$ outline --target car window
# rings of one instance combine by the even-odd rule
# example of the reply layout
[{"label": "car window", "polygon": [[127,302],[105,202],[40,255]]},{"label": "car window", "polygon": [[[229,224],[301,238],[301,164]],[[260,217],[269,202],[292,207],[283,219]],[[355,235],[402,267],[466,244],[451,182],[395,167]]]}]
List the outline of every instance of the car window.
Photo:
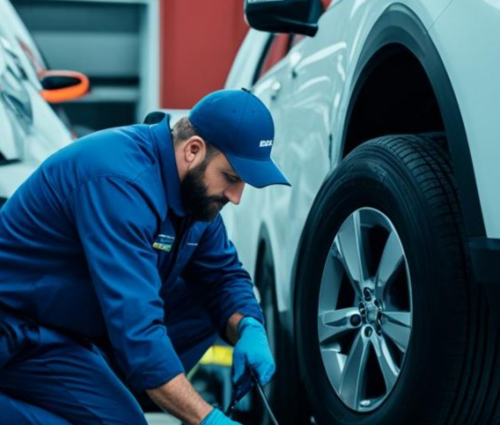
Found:
[{"label": "car window", "polygon": [[288,52],[290,47],[291,35],[289,34],[274,34],[271,38],[265,50],[257,68],[254,80],[254,83],[260,79],[275,65],[282,59],[285,57]]}]

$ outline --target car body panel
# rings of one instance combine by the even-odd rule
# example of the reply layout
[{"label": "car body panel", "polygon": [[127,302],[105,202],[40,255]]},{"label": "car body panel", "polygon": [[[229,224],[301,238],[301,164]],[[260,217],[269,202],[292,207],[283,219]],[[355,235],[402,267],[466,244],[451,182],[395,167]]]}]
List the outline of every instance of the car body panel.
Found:
[{"label": "car body panel", "polygon": [[39,90],[42,88],[38,77],[38,72],[47,68],[46,64],[33,39],[12,5],[9,0],[0,0],[0,33],[3,33],[13,45],[18,45],[23,50],[24,54],[19,56],[22,64],[31,83]]},{"label": "car body panel", "polygon": [[[25,179],[51,154],[70,143],[73,139],[71,133],[48,103],[40,96],[40,85],[34,63],[27,56],[26,49],[27,45],[34,58],[42,64],[42,58],[29,34],[10,3],[6,0],[0,0],[0,87],[0,123],[2,131],[0,142],[0,151],[4,157],[0,164],[0,198],[8,198]],[[18,163],[12,164],[15,159]]]},{"label": "car body panel", "polygon": [[461,111],[467,135],[481,207],[487,237],[500,239],[500,197],[497,192],[500,185],[500,174],[497,167],[500,162],[500,122],[498,118],[500,93],[498,57],[498,40],[500,40],[500,2],[496,0],[483,0],[475,2],[464,0],[454,0],[430,31],[433,39],[447,70],[455,92]]},{"label": "car body panel", "polygon": [[[267,232],[274,262],[278,305],[279,311],[291,313],[293,269],[304,224],[318,190],[325,178],[336,166],[342,158],[344,123],[353,87],[353,77],[362,48],[371,29],[386,9],[397,2],[387,0],[378,2],[344,0],[333,3],[320,19],[318,32],[314,38],[306,38],[294,46],[283,60],[276,65],[253,87],[253,91],[270,109],[275,121],[276,135],[273,156],[293,184],[291,189],[277,186],[260,191],[253,188],[246,188],[240,206],[226,211],[224,216],[229,232],[237,247],[244,265],[251,273],[255,272],[261,233],[264,227]],[[431,28],[453,0],[427,1],[403,1],[396,4],[412,8],[427,29]],[[255,58],[245,64],[249,49],[248,43],[243,46],[247,53],[238,55],[232,70],[246,69],[244,75],[253,74],[249,69],[257,62]],[[254,52],[263,51],[262,40],[255,37]],[[230,82],[233,87],[237,86],[236,71],[232,72]],[[278,93],[273,89],[280,86]]]}]

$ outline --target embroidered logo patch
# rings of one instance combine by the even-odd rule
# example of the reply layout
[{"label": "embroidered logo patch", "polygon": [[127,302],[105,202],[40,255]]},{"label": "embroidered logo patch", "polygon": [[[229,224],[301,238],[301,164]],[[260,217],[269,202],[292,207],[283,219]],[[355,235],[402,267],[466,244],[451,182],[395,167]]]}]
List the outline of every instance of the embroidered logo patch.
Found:
[{"label": "embroidered logo patch", "polygon": [[172,248],[172,246],[175,240],[175,237],[167,235],[159,234],[153,244],[153,248],[160,250],[167,251],[165,252],[170,252]]},{"label": "embroidered logo patch", "polygon": [[269,147],[273,145],[273,140],[261,140],[259,144],[259,146],[260,148],[265,147]]}]

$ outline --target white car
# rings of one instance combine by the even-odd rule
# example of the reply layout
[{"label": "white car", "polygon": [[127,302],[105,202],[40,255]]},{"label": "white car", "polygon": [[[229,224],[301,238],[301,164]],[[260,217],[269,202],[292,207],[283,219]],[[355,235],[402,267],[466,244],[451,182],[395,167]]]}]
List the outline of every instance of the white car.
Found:
[{"label": "white car", "polygon": [[88,91],[88,79],[81,74],[58,71],[48,71],[39,52],[24,25],[8,0],[0,0],[0,207],[17,188],[38,166],[44,159],[73,140],[72,132],[61,119],[61,112],[51,106],[48,102],[58,103],[62,101],[81,96]]},{"label": "white car", "polygon": [[498,329],[500,289],[500,58],[500,2],[493,0],[335,0],[323,13],[317,0],[248,1],[245,10],[250,26],[267,32],[250,31],[233,65],[226,88],[249,87],[273,112],[276,134],[273,156],[291,182],[293,187],[246,188],[240,206],[224,212],[226,225],[244,266],[253,274],[260,294],[279,371],[268,393],[283,423],[307,424],[311,415],[318,424],[500,424],[500,358]]}]

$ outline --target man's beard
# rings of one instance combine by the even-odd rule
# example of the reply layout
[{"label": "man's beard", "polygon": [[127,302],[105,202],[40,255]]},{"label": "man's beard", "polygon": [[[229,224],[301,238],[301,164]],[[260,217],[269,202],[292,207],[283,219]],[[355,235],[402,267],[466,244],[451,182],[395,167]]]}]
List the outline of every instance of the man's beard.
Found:
[{"label": "man's beard", "polygon": [[197,167],[187,172],[181,184],[181,198],[184,209],[197,221],[204,221],[208,222],[213,220],[228,201],[227,197],[221,196],[207,196],[207,188],[203,181],[204,174],[209,161],[205,161]]}]

